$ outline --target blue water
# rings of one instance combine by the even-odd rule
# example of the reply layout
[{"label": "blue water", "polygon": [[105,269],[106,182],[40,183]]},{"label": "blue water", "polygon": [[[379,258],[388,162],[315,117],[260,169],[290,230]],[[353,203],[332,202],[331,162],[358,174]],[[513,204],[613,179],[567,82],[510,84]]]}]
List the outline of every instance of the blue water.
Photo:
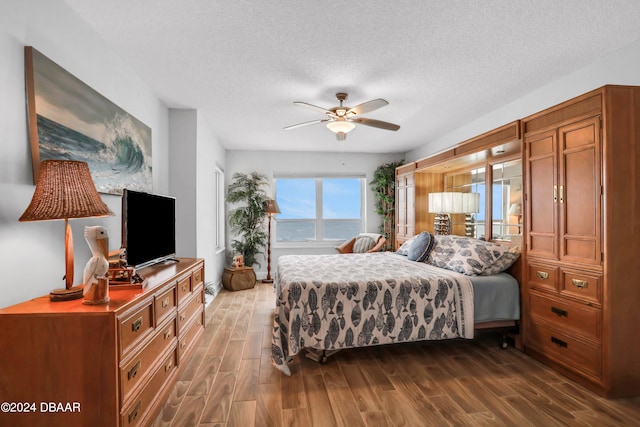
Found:
[{"label": "blue water", "polygon": [[[315,222],[277,222],[276,229],[276,241],[281,242],[306,241],[312,241],[316,239],[315,226]],[[346,240],[359,234],[361,226],[359,222],[337,222],[326,222],[324,225],[324,240]]]},{"label": "blue water", "polygon": [[104,142],[99,141],[42,116],[37,114],[39,146],[40,150],[40,160],[59,159],[79,160],[87,162],[97,190],[102,193],[121,194],[123,188],[139,191],[152,192],[152,177],[151,154],[145,152],[145,144],[137,134],[129,116],[116,116],[106,127]]}]

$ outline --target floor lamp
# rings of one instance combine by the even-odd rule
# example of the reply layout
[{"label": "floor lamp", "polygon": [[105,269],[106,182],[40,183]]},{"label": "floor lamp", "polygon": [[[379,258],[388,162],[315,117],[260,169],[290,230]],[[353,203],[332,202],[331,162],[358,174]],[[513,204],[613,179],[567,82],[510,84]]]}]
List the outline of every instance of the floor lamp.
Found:
[{"label": "floor lamp", "polygon": [[272,199],[267,199],[265,206],[265,211],[268,216],[268,238],[267,261],[267,277],[261,281],[264,283],[274,283],[270,273],[271,269],[271,222],[274,215],[280,213],[280,211],[276,201]]}]

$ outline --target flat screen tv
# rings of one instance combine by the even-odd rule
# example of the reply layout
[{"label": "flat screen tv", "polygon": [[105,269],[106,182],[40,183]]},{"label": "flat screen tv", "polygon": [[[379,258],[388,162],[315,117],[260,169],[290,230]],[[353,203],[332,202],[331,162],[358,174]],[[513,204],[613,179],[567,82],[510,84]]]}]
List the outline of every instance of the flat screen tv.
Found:
[{"label": "flat screen tv", "polygon": [[126,251],[127,264],[136,268],[140,268],[169,260],[175,257],[176,250],[175,229],[175,207],[176,199],[172,197],[129,190],[125,189],[122,198],[122,246]]}]

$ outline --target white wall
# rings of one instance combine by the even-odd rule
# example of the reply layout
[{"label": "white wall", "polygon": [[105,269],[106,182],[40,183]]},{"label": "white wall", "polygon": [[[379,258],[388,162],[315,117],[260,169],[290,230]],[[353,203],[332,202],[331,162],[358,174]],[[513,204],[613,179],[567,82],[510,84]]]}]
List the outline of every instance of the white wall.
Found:
[{"label": "white wall", "polygon": [[406,154],[407,160],[417,160],[446,149],[458,143],[513,121],[527,116],[592,90],[608,84],[627,85],[640,85],[640,40],[639,40],[583,68],[556,80],[508,104],[488,113],[482,117],[469,123],[461,123],[459,128]]},{"label": "white wall", "polygon": [[[236,150],[227,151],[225,175],[228,186],[231,181],[234,172],[249,173],[254,171],[265,175],[271,183],[274,176],[282,173],[291,174],[328,174],[332,175],[345,174],[356,174],[365,175],[367,184],[366,231],[371,232],[377,232],[381,223],[381,219],[375,212],[375,203],[374,196],[368,184],[373,178],[373,173],[381,164],[401,160],[405,157],[399,153],[389,154],[297,152],[246,151]],[[333,248],[280,248],[272,246],[272,272],[279,256],[285,254],[310,254],[337,253]],[[259,257],[260,267],[254,266],[257,272],[258,277],[265,277],[267,268],[264,258]],[[233,237],[227,230],[227,255],[232,255],[231,242]]]},{"label": "white wall", "polygon": [[196,257],[196,231],[193,225],[196,221],[196,209],[192,208],[196,205],[196,167],[194,167],[196,161],[198,140],[197,131],[197,111],[192,109],[170,109],[170,140],[169,153],[170,159],[169,172],[172,177],[169,187],[169,194],[176,197],[176,251],[179,256],[190,257]]},{"label": "white wall", "polygon": [[209,125],[198,111],[193,109],[170,109],[170,116],[170,194],[176,197],[177,206],[176,213],[176,246],[178,256],[205,258],[205,281],[216,283],[220,281],[224,266],[224,251],[217,253],[215,238],[217,220],[216,201],[215,170],[216,166],[223,169],[225,164],[225,151],[211,130]]},{"label": "white wall", "polygon": [[[33,194],[31,155],[27,135],[24,70],[24,45],[32,46],[100,93],[152,128],[152,151],[154,191],[166,193],[169,187],[168,160],[168,110],[142,80],[75,15],[62,0],[1,0],[0,5],[0,78],[0,132],[2,139],[0,146],[0,269],[2,276],[0,283],[0,308],[48,293],[52,289],[64,286],[64,221],[20,223],[18,219],[29,203]],[[85,225],[105,225],[109,230],[111,251],[120,247],[120,222],[121,200],[119,196],[103,195],[103,199],[117,216],[104,219],[71,220],[74,235],[76,284],[82,279],[82,269],[91,255],[82,233]]]}]

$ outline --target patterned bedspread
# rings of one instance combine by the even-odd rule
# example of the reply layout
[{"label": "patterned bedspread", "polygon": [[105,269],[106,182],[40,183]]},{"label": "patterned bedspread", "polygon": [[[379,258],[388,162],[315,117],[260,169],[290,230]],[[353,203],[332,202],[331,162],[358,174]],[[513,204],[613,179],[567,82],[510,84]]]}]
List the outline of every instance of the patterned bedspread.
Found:
[{"label": "patterned bedspread", "polygon": [[280,257],[275,271],[276,309],[272,341],[272,364],[289,376],[288,360],[305,348],[329,350],[422,340],[434,340],[456,338],[473,338],[473,288],[468,278],[464,275],[418,262],[409,261],[393,253],[382,252],[366,254],[331,255],[288,255]]}]

